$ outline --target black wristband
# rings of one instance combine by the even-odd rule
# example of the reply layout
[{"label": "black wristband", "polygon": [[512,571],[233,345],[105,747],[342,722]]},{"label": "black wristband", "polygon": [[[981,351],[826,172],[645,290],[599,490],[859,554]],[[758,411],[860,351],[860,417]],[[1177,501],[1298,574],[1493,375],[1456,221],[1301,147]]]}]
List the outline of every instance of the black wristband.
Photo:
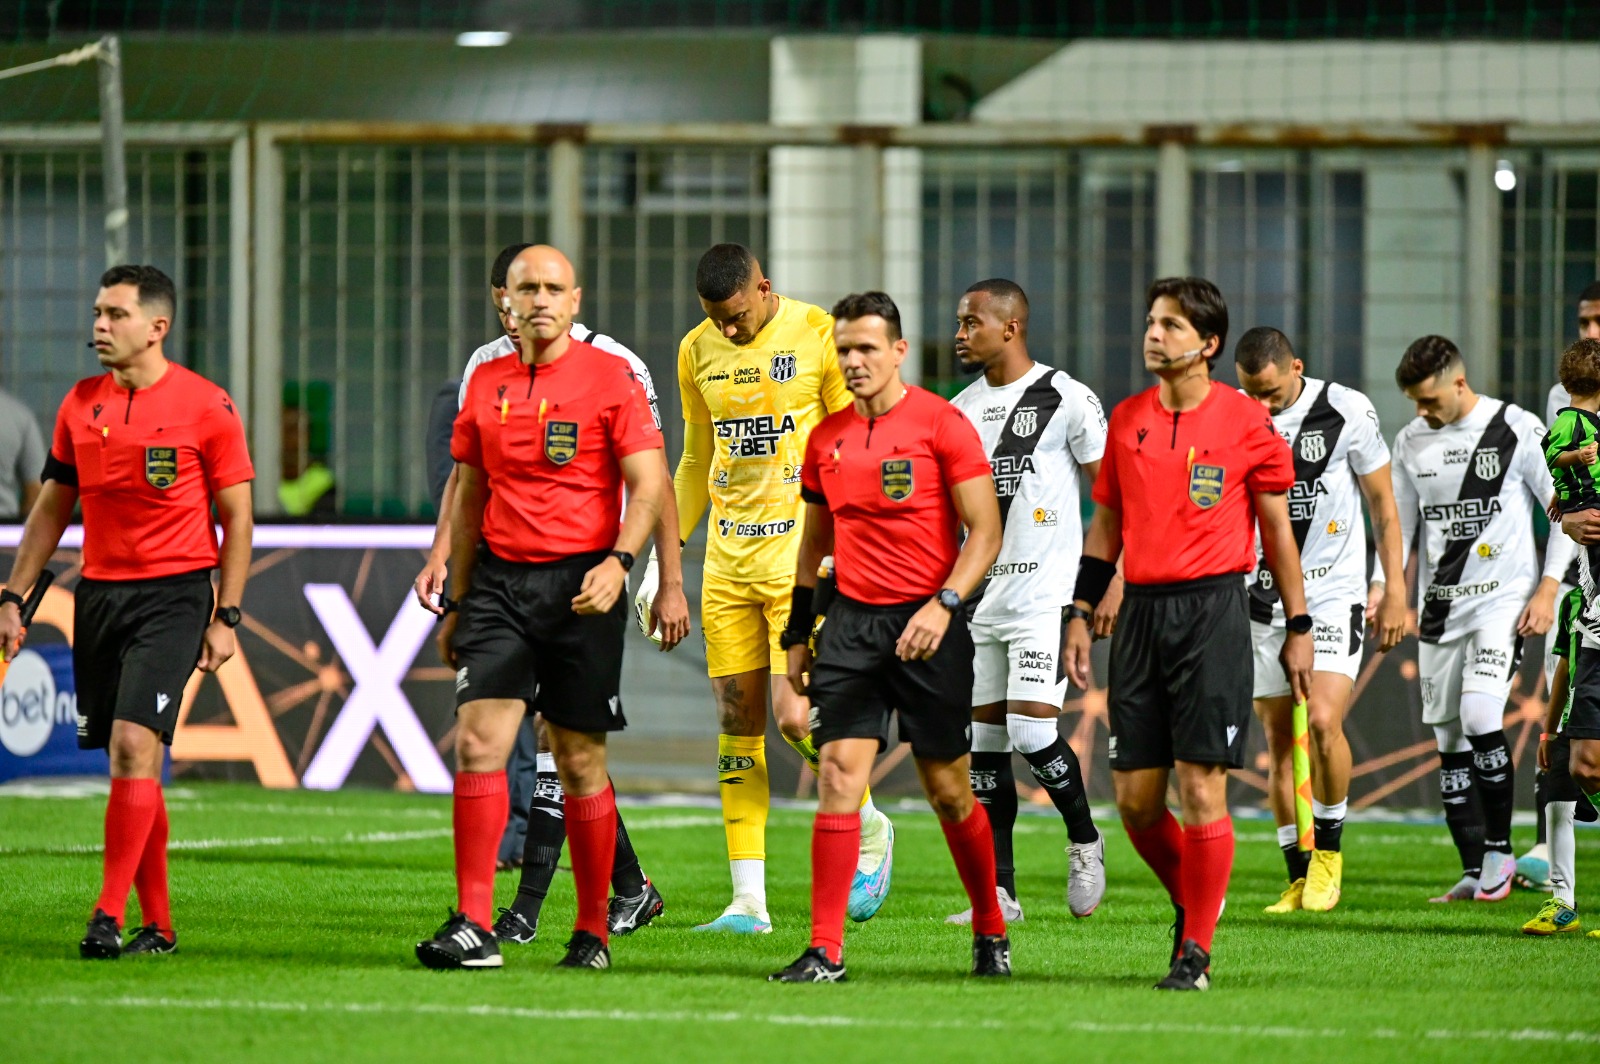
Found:
[{"label": "black wristband", "polygon": [[25,598],[8,588],[6,589],[0,589],[0,605],[11,603],[16,605],[20,609],[25,605]]},{"label": "black wristband", "polygon": [[1112,563],[1086,554],[1081,556],[1079,568],[1072,599],[1088,602],[1091,609],[1099,605],[1116,573],[1116,566]]},{"label": "black wristband", "polygon": [[785,649],[808,642],[816,621],[816,614],[813,603],[815,589],[796,584],[792,590],[790,614],[787,625],[780,638],[780,645]]}]

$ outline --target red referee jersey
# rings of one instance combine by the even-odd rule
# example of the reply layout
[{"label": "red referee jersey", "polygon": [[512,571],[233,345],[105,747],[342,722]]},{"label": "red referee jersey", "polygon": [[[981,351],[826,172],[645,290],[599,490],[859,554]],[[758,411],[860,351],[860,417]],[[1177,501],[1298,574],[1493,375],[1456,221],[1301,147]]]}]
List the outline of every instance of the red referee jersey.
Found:
[{"label": "red referee jersey", "polygon": [[485,470],[490,494],[483,521],[482,536],[494,555],[512,562],[543,563],[615,547],[621,515],[623,479],[619,459],[640,451],[665,447],[641,387],[625,360],[573,339],[566,353],[553,362],[532,367],[514,355],[483,363],[473,374],[453,429],[452,452],[455,461]]},{"label": "red referee jersey", "polygon": [[1176,414],[1162,407],[1155,386],[1118,404],[1109,421],[1107,446],[1093,494],[1094,501],[1120,513],[1124,576],[1132,584],[1164,584],[1251,570],[1255,562],[1255,492],[1287,492],[1295,482],[1292,456],[1262,404],[1219,382],[1212,382],[1210,392],[1197,409]]},{"label": "red referee jersey", "polygon": [[218,491],[255,477],[241,421],[226,390],[181,366],[170,363],[160,379],[145,389],[119,388],[110,372],[78,382],[64,400],[57,415],[45,477],[79,489],[84,531],[82,575],[91,579],[119,581],[157,578],[213,568],[218,564],[218,546],[212,516],[212,499]]},{"label": "red referee jersey", "polygon": [[950,485],[991,475],[988,459],[973,424],[944,398],[909,385],[904,396],[889,412],[875,418],[862,417],[852,406],[826,417],[810,433],[802,471],[802,494],[808,502],[826,504],[834,517],[836,577],[839,592],[853,600],[874,605],[893,605],[930,597],[944,586],[960,550],[960,522],[949,493]]}]

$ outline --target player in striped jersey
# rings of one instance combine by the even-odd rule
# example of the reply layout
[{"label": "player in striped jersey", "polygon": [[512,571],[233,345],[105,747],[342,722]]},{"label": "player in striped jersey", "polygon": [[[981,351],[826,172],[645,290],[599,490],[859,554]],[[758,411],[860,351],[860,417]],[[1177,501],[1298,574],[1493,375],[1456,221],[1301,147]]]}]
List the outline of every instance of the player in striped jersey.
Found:
[{"label": "player in striped jersey", "polygon": [[[1267,913],[1283,913],[1302,908],[1325,912],[1336,905],[1342,889],[1341,839],[1352,767],[1351,751],[1343,730],[1360,664],[1364,629],[1370,622],[1378,632],[1380,652],[1389,650],[1404,637],[1407,609],[1396,507],[1391,484],[1390,458],[1372,403],[1360,392],[1307,376],[1287,337],[1275,328],[1259,327],[1247,331],[1236,344],[1236,367],[1243,390],[1265,405],[1294,456],[1295,482],[1289,496],[1290,519],[1300,553],[1308,610],[1313,618],[1314,672],[1308,707],[1316,844],[1311,852],[1300,851],[1295,823],[1292,768],[1293,722],[1289,683],[1278,658],[1285,636],[1284,610],[1263,557],[1250,581],[1250,606],[1255,652],[1254,706],[1266,733],[1270,756],[1269,795],[1291,884]],[[1371,514],[1381,568],[1368,588],[1363,497]]]},{"label": "player in striped jersey", "polygon": [[1514,794],[1514,768],[1501,722],[1525,637],[1550,631],[1558,585],[1576,547],[1560,534],[1549,539],[1541,578],[1534,540],[1534,512],[1552,499],[1552,483],[1543,456],[1544,427],[1537,417],[1513,405],[1473,392],[1458,348],[1443,336],[1425,336],[1410,344],[1395,375],[1419,415],[1395,437],[1393,477],[1405,549],[1421,525],[1418,589],[1423,722],[1433,727],[1440,752],[1440,776],[1446,819],[1463,864],[1461,880],[1434,901],[1501,900],[1509,893],[1515,866],[1510,847],[1510,823]]}]

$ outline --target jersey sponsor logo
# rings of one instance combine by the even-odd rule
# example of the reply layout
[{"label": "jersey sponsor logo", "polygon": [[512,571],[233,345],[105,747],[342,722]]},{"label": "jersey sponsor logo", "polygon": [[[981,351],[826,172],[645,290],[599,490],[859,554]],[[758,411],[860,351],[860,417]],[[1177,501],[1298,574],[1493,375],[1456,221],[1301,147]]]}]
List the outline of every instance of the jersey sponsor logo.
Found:
[{"label": "jersey sponsor logo", "polygon": [[1014,413],[1011,426],[1012,431],[1016,436],[1024,438],[1031,437],[1039,428],[1038,409],[1033,407],[1019,407]]},{"label": "jersey sponsor logo", "polygon": [[1328,451],[1325,437],[1321,431],[1314,431],[1301,434],[1298,441],[1298,454],[1305,462],[1321,462],[1327,455]]},{"label": "jersey sponsor logo", "polygon": [[1188,493],[1190,500],[1203,509],[1208,509],[1221,501],[1225,480],[1225,467],[1205,464],[1196,464],[1191,467]]},{"label": "jersey sponsor logo", "polygon": [[463,666],[457,670],[455,678],[455,689],[458,694],[468,686],[468,666]]},{"label": "jersey sponsor logo", "polygon": [[992,579],[1000,576],[1025,575],[1037,571],[1040,563],[1034,562],[1012,562],[995,564],[988,569],[987,578]]},{"label": "jersey sponsor logo", "polygon": [[1325,534],[1330,537],[1336,537],[1345,535],[1349,532],[1350,526],[1350,522],[1343,520],[1335,519],[1328,522],[1325,528]]},{"label": "jersey sponsor logo", "polygon": [[565,465],[577,456],[579,423],[567,421],[550,421],[546,423],[544,446],[544,453],[549,460],[558,465]]},{"label": "jersey sponsor logo", "polygon": [[769,413],[754,416],[725,418],[714,422],[718,440],[727,441],[727,455],[732,458],[777,456],[780,439],[796,431],[796,423],[793,415],[785,414],[780,417]]},{"label": "jersey sponsor logo", "polygon": [[997,454],[990,459],[991,470],[995,481],[997,497],[1008,500],[1016,495],[1020,487],[1022,476],[1034,473],[1036,468],[1032,454],[1017,455]]},{"label": "jersey sponsor logo", "polygon": [[736,385],[746,385],[759,383],[761,378],[761,370],[757,367],[739,367],[734,371],[732,383]]},{"label": "jersey sponsor logo", "polygon": [[880,464],[880,484],[883,495],[891,501],[900,502],[910,497],[914,490],[914,475],[911,459],[885,459]]},{"label": "jersey sponsor logo", "polygon": [[798,465],[784,465],[782,481],[785,485],[802,483],[802,466]]},{"label": "jersey sponsor logo", "polygon": [[[1309,524],[1314,518],[1319,498],[1330,493],[1320,478],[1312,481],[1297,480],[1291,487],[1288,497],[1291,523]],[[1300,546],[1305,546],[1301,538]]]},{"label": "jersey sponsor logo", "polygon": [[158,693],[156,697],[156,711],[157,715],[161,715],[170,703],[170,696],[165,693]]},{"label": "jersey sponsor logo", "polygon": [[1484,542],[1477,545],[1476,549],[1476,553],[1479,558],[1487,560],[1495,559],[1500,557],[1502,553],[1502,545]]},{"label": "jersey sponsor logo", "polygon": [[1227,744],[1230,748],[1234,743],[1237,737],[1239,730],[1238,726],[1230,725],[1225,728],[1227,739]]},{"label": "jersey sponsor logo", "polygon": [[721,755],[719,759],[718,772],[744,771],[750,770],[756,764],[752,757],[741,755]]},{"label": "jersey sponsor logo", "polygon": [[1141,427],[1136,432],[1137,442],[1142,445],[1147,435],[1149,430]]},{"label": "jersey sponsor logo", "polygon": [[1501,464],[1499,451],[1495,448],[1481,448],[1474,454],[1473,470],[1475,475],[1482,480],[1494,480],[1499,478],[1501,473]]},{"label": "jersey sponsor logo", "polygon": [[96,420],[101,415],[103,408],[103,404],[97,402],[93,407],[93,416]]},{"label": "jersey sponsor logo", "polygon": [[1449,522],[1443,530],[1451,541],[1474,539],[1484,531],[1503,508],[1498,496],[1485,499],[1471,498],[1449,502],[1423,505],[1422,510],[1424,519],[1431,522]]},{"label": "jersey sponsor logo", "polygon": [[1448,585],[1430,584],[1424,598],[1428,602],[1446,602],[1492,592],[1500,586],[1499,580],[1472,584]]},{"label": "jersey sponsor logo", "polygon": [[797,358],[794,352],[780,352],[773,356],[769,370],[769,375],[774,382],[782,384],[794,379],[798,371]]},{"label": "jersey sponsor logo", "polygon": [[178,478],[177,447],[145,447],[145,476],[148,483],[159,490],[166,490],[172,486]]},{"label": "jersey sponsor logo", "polygon": [[981,419],[982,423],[992,423],[1005,420],[1007,411],[1005,406],[1000,406],[986,407],[982,412]]},{"label": "jersey sponsor logo", "polygon": [[1052,652],[1039,650],[1021,650],[1018,657],[1018,671],[1029,671],[1054,672],[1054,656]]},{"label": "jersey sponsor logo", "polygon": [[1058,510],[1039,507],[1033,510],[1033,522],[1036,527],[1052,527],[1058,525]]},{"label": "jersey sponsor logo", "polygon": [[1470,448],[1460,447],[1446,448],[1442,453],[1441,461],[1444,466],[1465,464],[1469,461],[1471,453]]},{"label": "jersey sponsor logo", "polygon": [[718,518],[718,526],[720,535],[725,538],[731,534],[737,538],[766,538],[785,535],[794,529],[797,523],[796,519],[767,522],[737,522],[728,518]]},{"label": "jersey sponsor logo", "polygon": [[1491,646],[1480,646],[1475,649],[1470,666],[1471,671],[1479,675],[1495,677],[1508,677],[1514,670],[1513,655],[1505,647]]},{"label": "jersey sponsor logo", "polygon": [[726,372],[716,372],[707,375],[705,379],[706,383],[725,381],[729,379],[729,374]]}]

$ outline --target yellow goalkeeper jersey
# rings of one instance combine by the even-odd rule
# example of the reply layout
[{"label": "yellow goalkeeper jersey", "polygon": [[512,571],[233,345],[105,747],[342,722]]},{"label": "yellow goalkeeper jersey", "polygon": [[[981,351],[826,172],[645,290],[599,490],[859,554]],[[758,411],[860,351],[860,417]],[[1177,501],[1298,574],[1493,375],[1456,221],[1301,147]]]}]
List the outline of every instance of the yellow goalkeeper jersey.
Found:
[{"label": "yellow goalkeeper jersey", "polygon": [[803,519],[800,467],[809,433],[825,416],[853,402],[839,367],[833,340],[833,316],[817,306],[781,297],[776,314],[747,346],[735,346],[707,320],[687,334],[679,346],[678,373],[684,420],[714,428],[715,450],[709,469],[710,513],[705,573],[746,582],[793,576]]}]

